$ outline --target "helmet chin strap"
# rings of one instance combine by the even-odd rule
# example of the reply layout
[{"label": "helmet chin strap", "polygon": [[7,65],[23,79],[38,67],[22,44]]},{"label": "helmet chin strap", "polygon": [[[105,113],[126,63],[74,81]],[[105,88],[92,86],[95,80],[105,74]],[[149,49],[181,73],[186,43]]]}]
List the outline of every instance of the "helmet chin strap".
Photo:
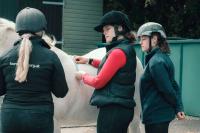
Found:
[{"label": "helmet chin strap", "polygon": [[116,25],[112,26],[114,27],[115,37],[112,38],[112,42],[117,41],[119,35],[118,26]]},{"label": "helmet chin strap", "polygon": [[152,47],[151,40],[152,36],[148,37],[150,38],[149,41],[149,48],[148,53],[150,53],[152,49]]},{"label": "helmet chin strap", "polygon": [[112,26],[114,27],[115,37],[113,37],[112,42],[114,41],[118,41],[117,40],[120,35],[124,36],[125,31],[124,33],[124,31],[119,31],[118,28],[120,26],[117,25]]}]

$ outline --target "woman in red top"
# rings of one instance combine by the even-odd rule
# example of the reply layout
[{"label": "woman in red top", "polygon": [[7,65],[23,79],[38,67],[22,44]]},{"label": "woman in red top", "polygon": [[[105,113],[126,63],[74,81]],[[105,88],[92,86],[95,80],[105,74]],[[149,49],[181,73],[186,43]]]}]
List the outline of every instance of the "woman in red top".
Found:
[{"label": "woman in red top", "polygon": [[95,27],[95,30],[102,33],[105,37],[106,42],[108,45],[106,46],[107,52],[103,59],[101,61],[96,59],[90,59],[80,56],[76,56],[75,59],[76,63],[84,64],[88,63],[95,67],[98,67],[98,72],[97,76],[92,76],[84,72],[77,72],[75,77],[79,80],[82,80],[85,84],[89,85],[95,88],[95,89],[90,101],[90,104],[96,106],[100,109],[97,121],[97,133],[127,133],[127,129],[130,122],[132,121],[134,113],[135,102],[133,98],[135,89],[134,85],[136,70],[136,56],[135,51],[132,44],[133,39],[131,35],[131,31],[129,19],[126,15],[119,11],[112,11],[105,14],[102,18],[99,25]]}]

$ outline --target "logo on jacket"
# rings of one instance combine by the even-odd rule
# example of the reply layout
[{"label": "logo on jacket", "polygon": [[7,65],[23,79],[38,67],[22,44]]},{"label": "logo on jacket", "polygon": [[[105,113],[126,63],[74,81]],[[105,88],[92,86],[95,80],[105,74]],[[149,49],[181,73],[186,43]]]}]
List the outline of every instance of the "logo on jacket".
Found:
[{"label": "logo on jacket", "polygon": [[[29,67],[32,68],[40,68],[40,65],[38,64],[29,64]],[[16,63],[10,62],[9,65],[12,66],[16,66],[18,64]]]}]

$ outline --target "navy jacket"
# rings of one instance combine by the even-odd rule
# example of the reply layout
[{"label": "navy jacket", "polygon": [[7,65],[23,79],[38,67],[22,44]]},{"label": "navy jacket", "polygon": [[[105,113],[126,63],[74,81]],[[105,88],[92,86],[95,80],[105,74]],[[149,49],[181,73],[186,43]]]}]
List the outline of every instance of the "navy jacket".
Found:
[{"label": "navy jacket", "polygon": [[140,90],[142,109],[142,119],[144,124],[160,123],[161,122],[171,121],[175,116],[177,112],[182,111],[183,111],[183,107],[181,97],[181,90],[178,86],[174,78],[174,66],[171,60],[167,54],[161,52],[159,48],[156,48],[150,53],[146,56],[146,64],[144,72],[141,78],[140,86]]}]

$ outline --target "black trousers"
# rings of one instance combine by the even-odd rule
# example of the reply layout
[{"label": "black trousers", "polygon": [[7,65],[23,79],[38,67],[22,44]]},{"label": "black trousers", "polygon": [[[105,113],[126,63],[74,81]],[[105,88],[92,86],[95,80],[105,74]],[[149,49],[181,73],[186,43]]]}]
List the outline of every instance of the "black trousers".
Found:
[{"label": "black trousers", "polygon": [[101,107],[100,106],[100,110],[98,115],[97,124],[97,133],[127,133],[127,130],[129,125],[133,118],[134,113],[134,109],[125,108],[125,107],[118,105],[107,105],[109,106]]},{"label": "black trousers", "polygon": [[148,133],[168,133],[168,130],[170,121],[161,123],[151,124],[145,125],[145,132]]},{"label": "black trousers", "polygon": [[1,115],[2,133],[53,133],[53,114],[41,109],[41,110],[23,109],[2,109]]}]

